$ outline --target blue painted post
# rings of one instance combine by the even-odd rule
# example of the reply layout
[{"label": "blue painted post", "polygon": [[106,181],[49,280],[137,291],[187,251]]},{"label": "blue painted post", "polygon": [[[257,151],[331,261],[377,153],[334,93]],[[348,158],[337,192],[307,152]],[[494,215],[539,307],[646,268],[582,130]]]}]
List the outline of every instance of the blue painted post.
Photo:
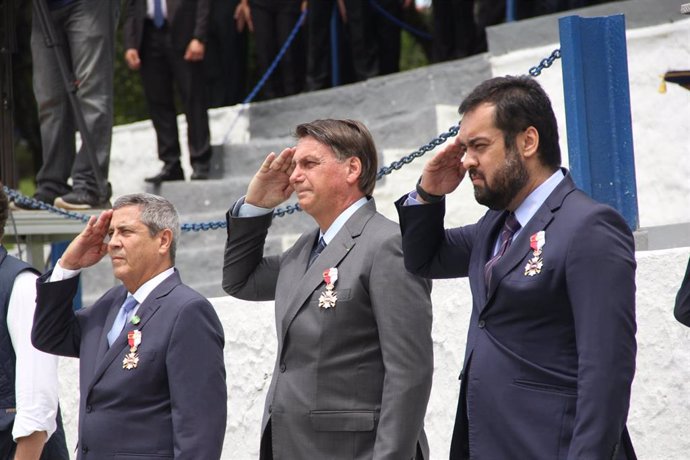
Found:
[{"label": "blue painted post", "polygon": [[333,2],[333,9],[330,28],[331,60],[331,77],[332,87],[336,87],[340,85],[339,58],[339,22],[340,24],[339,12],[337,2]]},{"label": "blue painted post", "polygon": [[606,17],[583,18],[578,16],[570,16],[559,19],[564,92],[567,128],[569,163],[573,178],[578,186],[596,200],[610,205],[619,211],[633,231],[639,227],[631,116],[624,15],[614,15]]}]

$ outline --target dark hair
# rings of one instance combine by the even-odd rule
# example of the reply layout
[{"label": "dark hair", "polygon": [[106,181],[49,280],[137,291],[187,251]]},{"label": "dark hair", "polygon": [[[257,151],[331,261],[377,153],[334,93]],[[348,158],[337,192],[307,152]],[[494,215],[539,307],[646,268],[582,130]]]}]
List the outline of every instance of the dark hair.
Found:
[{"label": "dark hair", "polygon": [[0,182],[0,242],[4,236],[4,231],[6,222],[8,217],[9,203],[8,198],[4,191],[2,182]]},{"label": "dark hair", "polygon": [[128,206],[136,206],[140,207],[140,220],[148,229],[151,236],[155,236],[161,231],[165,229],[171,229],[173,236],[169,252],[172,264],[174,264],[176,255],[176,246],[181,232],[178,213],[173,204],[163,197],[147,193],[137,193],[122,196],[116,199],[112,209],[116,210]]},{"label": "dark hair", "polygon": [[489,103],[495,106],[495,126],[504,133],[504,138],[507,149],[514,148],[516,136],[532,125],[539,132],[539,140],[538,153],[542,164],[555,170],[561,163],[561,156],[559,144],[557,122],[548,95],[534,78],[527,76],[506,76],[492,78],[481,83],[464,99],[459,108],[459,113],[464,114],[473,110],[483,103]]},{"label": "dark hair", "polygon": [[295,137],[300,139],[308,136],[331,148],[338,160],[343,161],[351,157],[360,158],[362,169],[359,179],[359,188],[365,195],[370,196],[373,192],[375,185],[378,166],[378,159],[375,144],[369,131],[363,123],[355,120],[344,120],[324,119],[298,125],[295,131]]}]

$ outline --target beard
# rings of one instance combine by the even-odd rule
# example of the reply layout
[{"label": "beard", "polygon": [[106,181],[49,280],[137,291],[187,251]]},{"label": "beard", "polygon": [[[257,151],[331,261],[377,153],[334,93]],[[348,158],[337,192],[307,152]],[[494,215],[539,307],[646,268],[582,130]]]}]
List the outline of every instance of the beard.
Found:
[{"label": "beard", "polygon": [[514,148],[507,150],[506,160],[496,172],[494,176],[493,182],[490,186],[483,174],[471,170],[470,175],[479,175],[484,181],[484,186],[474,185],[474,192],[475,198],[478,203],[486,206],[493,210],[505,210],[515,196],[527,183],[529,178],[529,174],[521,158],[519,152]]}]

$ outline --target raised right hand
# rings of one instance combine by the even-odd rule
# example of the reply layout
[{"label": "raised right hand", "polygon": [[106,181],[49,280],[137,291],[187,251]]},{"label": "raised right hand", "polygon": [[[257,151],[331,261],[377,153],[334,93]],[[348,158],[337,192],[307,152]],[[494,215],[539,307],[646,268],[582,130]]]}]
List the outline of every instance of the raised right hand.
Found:
[{"label": "raised right hand", "polygon": [[461,182],[465,175],[466,170],[462,162],[462,158],[464,154],[463,148],[459,145],[457,137],[453,142],[445,146],[430,160],[425,164],[422,175],[421,186],[427,193],[434,195],[445,195],[454,191]]},{"label": "raised right hand", "polygon": [[289,198],[294,191],[289,180],[294,168],[292,161],[295,151],[294,147],[285,148],[278,156],[272,151],[267,157],[259,169],[250,182],[245,199],[245,203],[264,208],[274,208]]},{"label": "raised right hand", "polygon": [[103,258],[107,253],[107,245],[105,239],[109,232],[110,223],[113,213],[113,209],[103,211],[98,217],[91,216],[85,228],[70,244],[60,259],[60,265],[64,268],[72,270],[85,268],[95,264]]}]

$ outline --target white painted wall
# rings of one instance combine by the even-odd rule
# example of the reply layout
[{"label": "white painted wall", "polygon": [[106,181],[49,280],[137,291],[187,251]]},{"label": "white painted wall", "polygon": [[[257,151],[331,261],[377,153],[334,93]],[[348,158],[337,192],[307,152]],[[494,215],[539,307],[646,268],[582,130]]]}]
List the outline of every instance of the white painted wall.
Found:
[{"label": "white painted wall", "polygon": [[[668,70],[687,68],[690,54],[690,19],[673,24],[634,30],[627,34],[635,148],[641,225],[648,226],[688,221],[690,206],[690,92],[675,85],[669,85],[667,94],[657,93],[658,75]],[[683,434],[690,422],[690,330],[675,322],[672,315],[673,301],[690,253],[690,247],[637,253],[638,370],[634,384],[629,423],[632,438],[640,458],[652,460],[684,460],[690,451],[690,438]],[[229,413],[223,459],[241,460],[257,458],[262,407],[273,367],[276,344],[272,303],[249,303],[227,298],[212,299],[225,329]],[[433,295],[434,307],[435,378],[426,421],[433,459],[447,458],[458,390],[457,377],[462,359],[471,302],[466,280],[446,280],[435,283]],[[153,133],[149,121],[115,129],[111,176],[117,194],[139,190],[142,178],[158,170]],[[380,211],[396,220],[392,201],[413,187],[425,160],[418,160],[395,173],[378,187],[375,195]],[[78,373],[76,359],[61,359],[61,401],[70,449],[75,445]],[[463,184],[448,200],[447,225],[458,225],[475,221],[485,210],[474,202],[469,184]],[[491,59],[495,74],[521,73],[555,49],[554,45],[515,53]],[[552,98],[561,128],[561,138],[565,140],[565,130],[560,63],[538,77]],[[219,142],[238,108],[212,111],[211,127],[215,143]],[[439,107],[439,132],[443,131],[457,118],[454,107]],[[383,158],[386,164],[409,152],[386,151]],[[142,151],[142,145],[149,145],[150,156],[131,159],[131,151]],[[233,135],[234,140],[242,138],[246,120],[240,120]]]}]

